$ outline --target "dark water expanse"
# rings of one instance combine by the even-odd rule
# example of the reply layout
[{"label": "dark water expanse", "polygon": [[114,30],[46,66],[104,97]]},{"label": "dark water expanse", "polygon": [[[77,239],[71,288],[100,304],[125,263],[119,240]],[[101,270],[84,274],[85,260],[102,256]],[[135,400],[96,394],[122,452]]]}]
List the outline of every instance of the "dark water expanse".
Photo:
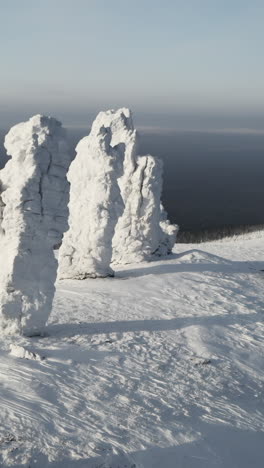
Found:
[{"label": "dark water expanse", "polygon": [[264,223],[264,135],[212,134],[186,132],[172,135],[141,136],[140,149],[144,152],[149,152],[162,158],[164,163],[164,182],[163,201],[172,221],[178,223],[182,230],[200,230],[230,225],[252,225]]},{"label": "dark water expanse", "polygon": [[[248,134],[228,134],[216,133],[184,132],[164,133],[156,134],[140,133],[139,154],[150,154],[162,158],[164,165],[164,179],[163,202],[171,221],[179,224],[182,231],[198,231],[206,229],[217,229],[221,230],[224,226],[255,225],[264,223],[264,135]],[[74,130],[70,129],[69,136],[72,153],[79,139],[86,134],[87,130]],[[4,159],[4,153],[2,142],[4,131],[0,135],[0,167]]]}]

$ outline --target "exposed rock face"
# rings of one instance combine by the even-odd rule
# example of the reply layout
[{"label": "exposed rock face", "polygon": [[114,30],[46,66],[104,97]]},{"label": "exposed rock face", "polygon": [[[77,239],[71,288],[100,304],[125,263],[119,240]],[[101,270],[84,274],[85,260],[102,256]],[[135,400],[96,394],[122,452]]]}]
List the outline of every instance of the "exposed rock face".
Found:
[{"label": "exposed rock face", "polygon": [[5,146],[8,154],[12,157],[0,172],[0,246],[1,258],[0,281],[0,329],[5,333],[22,333],[28,335],[40,334],[50,314],[54,295],[57,266],[57,262],[54,257],[53,246],[61,242],[62,235],[67,228],[69,184],[66,177],[70,161],[64,130],[59,122],[53,118],[36,115],[30,119],[11,128],[5,139]]},{"label": "exposed rock face", "polygon": [[70,190],[69,217],[69,230],[64,237],[59,253],[59,278],[68,278],[79,279],[112,276],[113,272],[110,266],[112,255],[112,240],[118,217],[122,214],[123,204],[117,179],[121,174],[124,156],[124,145],[112,146],[112,132],[108,125],[107,119],[103,118],[102,113],[100,113],[92,126],[91,133],[80,141],[76,148],[77,154],[75,159],[71,164],[68,176],[71,186]]}]

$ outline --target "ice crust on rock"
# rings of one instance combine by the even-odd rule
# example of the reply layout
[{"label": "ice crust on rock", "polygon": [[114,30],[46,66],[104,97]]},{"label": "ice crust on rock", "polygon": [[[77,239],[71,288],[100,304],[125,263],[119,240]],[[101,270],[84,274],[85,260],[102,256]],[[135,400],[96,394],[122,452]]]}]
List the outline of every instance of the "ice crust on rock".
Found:
[{"label": "ice crust on rock", "polygon": [[90,134],[79,142],[76,148],[77,154],[70,167],[68,178],[71,184],[69,210],[69,231],[65,234],[59,254],[59,275],[61,279],[71,278],[78,279],[104,277],[114,275],[109,263],[132,263],[150,259],[154,255],[165,255],[170,252],[175,242],[177,228],[169,223],[167,216],[160,204],[162,185],[162,162],[152,156],[137,156],[137,134],[134,128],[131,111],[125,108],[100,112],[93,123]]},{"label": "ice crust on rock", "polygon": [[126,200],[125,211],[119,222],[115,235],[114,242],[114,254],[113,259],[114,263],[128,263],[139,262],[149,258],[155,251],[158,247],[161,236],[161,230],[159,225],[160,217],[161,168],[161,161],[154,159],[151,155],[143,156],[137,158],[136,166],[130,180],[131,186],[131,190]]},{"label": "ice crust on rock", "polygon": [[163,166],[162,161],[150,155],[145,156],[138,156],[136,160],[136,166],[133,174],[130,179],[131,186],[129,195],[126,200],[125,209],[124,213],[118,223],[113,243],[114,247],[113,263],[122,264],[138,262],[151,259],[154,256],[166,255],[170,253],[175,242],[177,228],[170,224],[160,203],[162,187],[162,176]]},{"label": "ice crust on rock", "polygon": [[22,333],[26,335],[33,335],[41,333],[50,313],[54,294],[57,269],[57,261],[54,256],[53,249],[54,245],[60,243],[63,233],[67,229],[69,186],[66,176],[70,162],[65,132],[60,123],[54,118],[37,115],[27,121],[14,126],[5,137],[5,146],[8,154],[11,158],[0,172],[0,247],[1,257],[0,280],[0,329],[5,333]]},{"label": "ice crust on rock", "polygon": [[161,256],[166,255],[171,253],[176,241],[177,234],[179,230],[179,226],[174,224],[171,224],[169,220],[168,221],[168,216],[161,202],[160,207],[160,227],[162,232],[161,235],[159,246],[157,251],[156,254]]},{"label": "ice crust on rock", "polygon": [[119,145],[123,148],[123,152],[119,152],[119,157],[118,164],[119,166],[118,183],[120,187],[123,201],[125,202],[128,194],[130,193],[129,186],[130,177],[133,173],[135,169],[136,163],[137,133],[134,128],[131,111],[126,108],[119,108],[121,109],[104,111],[100,112],[93,123],[93,130],[97,129],[97,131],[103,126],[111,129],[111,146],[115,147]]},{"label": "ice crust on rock", "polygon": [[112,255],[112,240],[118,217],[122,214],[123,204],[117,179],[121,174],[124,156],[124,145],[112,145],[112,132],[107,121],[100,113],[92,126],[91,133],[79,142],[76,148],[77,154],[69,169],[68,178],[70,183],[69,222],[69,230],[65,235],[59,253],[59,278],[67,278],[80,279],[113,276],[113,271],[110,266]]},{"label": "ice crust on rock", "polygon": [[124,206],[124,210],[117,223],[113,240],[113,248],[112,263],[117,264],[123,264],[137,262],[150,259],[153,255],[166,255],[171,252],[176,240],[177,226],[171,225],[167,219],[167,215],[160,202],[162,187],[162,177],[163,167],[161,161],[151,156],[137,156],[137,150],[138,140],[136,131],[133,124],[132,113],[128,108],[121,108],[117,110],[109,110],[105,112],[100,112],[93,125],[99,126],[103,123],[109,127],[112,135],[111,146],[124,145],[124,158],[119,162],[123,166],[118,181]]}]

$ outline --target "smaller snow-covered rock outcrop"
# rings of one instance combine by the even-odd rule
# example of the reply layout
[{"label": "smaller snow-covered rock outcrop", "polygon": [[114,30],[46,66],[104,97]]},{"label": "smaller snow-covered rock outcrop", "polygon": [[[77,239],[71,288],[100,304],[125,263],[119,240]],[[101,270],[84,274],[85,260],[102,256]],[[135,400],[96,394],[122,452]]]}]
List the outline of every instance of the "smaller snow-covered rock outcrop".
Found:
[{"label": "smaller snow-covered rock outcrop", "polygon": [[117,221],[123,210],[123,204],[117,179],[122,169],[124,154],[124,145],[111,146],[112,132],[108,125],[108,121],[100,113],[93,124],[90,134],[79,142],[76,149],[77,153],[75,160],[71,164],[68,176],[70,182],[69,229],[65,235],[59,253],[59,277],[78,279],[112,276],[113,272],[110,266],[112,255],[112,240]]},{"label": "smaller snow-covered rock outcrop", "polygon": [[154,256],[166,255],[170,253],[175,242],[176,238],[177,227],[170,224],[160,202],[162,187],[162,174],[163,166],[161,161],[153,156],[148,155],[146,156],[137,156],[135,169],[130,179],[130,192],[127,198],[123,216],[119,220],[114,239],[113,263],[122,264],[145,261],[150,259]]},{"label": "smaller snow-covered rock outcrop", "polygon": [[159,242],[159,246],[156,252],[156,255],[162,256],[167,255],[171,253],[176,241],[177,234],[179,230],[179,226],[174,224],[171,224],[167,216],[168,216],[162,204],[160,204],[160,223],[159,223],[161,230],[161,237]]},{"label": "smaller snow-covered rock outcrop", "polygon": [[5,137],[5,146],[8,154],[11,158],[0,172],[0,252],[1,258],[0,281],[0,329],[6,333],[22,333],[26,335],[32,335],[41,333],[51,311],[55,287],[57,264],[53,251],[54,245],[60,243],[63,233],[67,229],[69,184],[66,177],[70,161],[64,130],[59,122],[54,118],[37,115],[27,121],[14,126]]},{"label": "smaller snow-covered rock outcrop", "polygon": [[14,344],[11,344],[10,347],[10,354],[15,357],[29,360],[42,361],[46,358],[45,357],[40,355],[39,353],[32,351],[28,349],[23,346],[18,345]]}]

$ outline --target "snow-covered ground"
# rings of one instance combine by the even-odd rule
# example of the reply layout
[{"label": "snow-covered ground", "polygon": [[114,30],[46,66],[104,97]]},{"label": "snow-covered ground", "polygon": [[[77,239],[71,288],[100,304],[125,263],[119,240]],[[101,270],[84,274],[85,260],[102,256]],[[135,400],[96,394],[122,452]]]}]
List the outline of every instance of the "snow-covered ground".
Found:
[{"label": "snow-covered ground", "polygon": [[[50,468],[262,468],[264,455],[264,345],[264,257],[263,238],[249,240],[193,245],[177,245],[174,255],[160,261],[119,268],[116,278],[59,281],[54,306],[46,336],[42,338],[6,338],[0,340],[0,466]],[[12,342],[25,348],[11,347]]]}]

